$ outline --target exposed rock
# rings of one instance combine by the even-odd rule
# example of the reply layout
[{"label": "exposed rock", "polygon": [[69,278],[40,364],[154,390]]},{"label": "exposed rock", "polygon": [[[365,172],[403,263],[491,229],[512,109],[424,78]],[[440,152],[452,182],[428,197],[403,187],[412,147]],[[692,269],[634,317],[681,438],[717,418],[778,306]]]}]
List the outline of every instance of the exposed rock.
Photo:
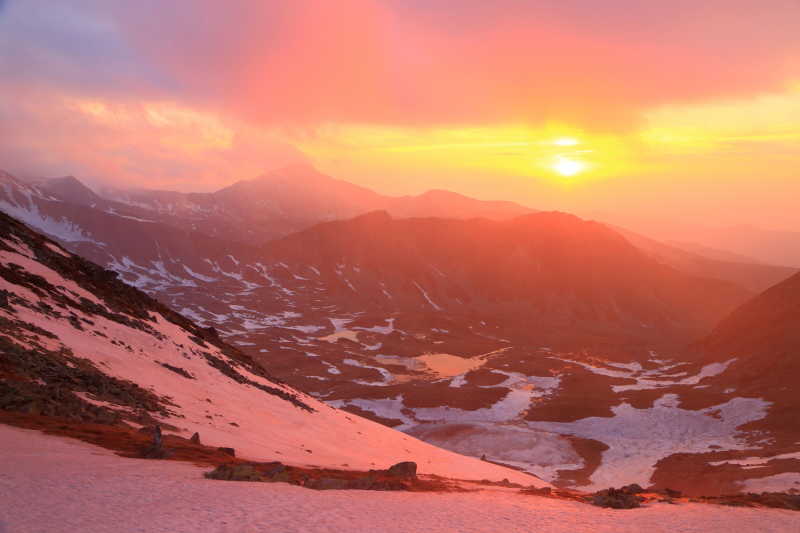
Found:
[{"label": "exposed rock", "polygon": [[196,378],[183,368],[171,365],[167,363],[159,362],[161,366],[179,375],[188,379],[194,379]]},{"label": "exposed rock", "polygon": [[539,488],[533,487],[528,488],[524,489],[524,493],[533,495],[546,496],[551,496],[553,493],[551,487],[543,487]]},{"label": "exposed rock", "polygon": [[235,457],[235,450],[234,448],[226,447],[220,447],[216,448],[221,452],[229,455],[233,457]]},{"label": "exposed rock", "polygon": [[407,461],[398,463],[392,466],[386,471],[389,476],[404,478],[416,478],[417,470],[417,465],[415,462]]},{"label": "exposed rock", "polygon": [[288,466],[278,462],[268,463],[230,463],[220,465],[204,476],[211,479],[238,481],[283,482],[318,490],[331,490],[436,491],[447,490],[451,488],[439,481],[420,480],[415,476],[408,476],[409,465],[399,469],[406,473],[405,477],[390,474],[389,470],[353,471],[325,469],[314,469]]},{"label": "exposed rock", "polygon": [[640,494],[646,491],[639,485],[634,483],[623,487],[618,490],[628,494]]},{"label": "exposed rock", "polygon": [[142,458],[163,459],[169,456],[169,451],[164,448],[162,433],[160,426],[156,425],[153,431],[153,440],[151,444],[147,446],[142,450],[141,454]]},{"label": "exposed rock", "polygon": [[206,478],[212,479],[234,481],[265,481],[264,477],[252,464],[225,464],[219,466],[211,472],[205,474]]},{"label": "exposed rock", "polygon": [[593,493],[590,501],[594,505],[601,507],[620,509],[627,509],[638,508],[643,500],[639,495],[625,491],[627,487],[620,489],[612,488],[614,487]]},{"label": "exposed rock", "polygon": [[192,436],[191,435],[190,442],[197,444],[201,443],[200,442],[200,438],[199,433],[195,432]]},{"label": "exposed rock", "polygon": [[342,490],[350,488],[350,480],[327,477],[322,477],[314,480],[310,480],[305,486],[309,488],[320,490]]},{"label": "exposed rock", "polygon": [[766,507],[800,511],[800,495],[782,492],[765,492],[761,493],[751,493],[701,498],[701,501],[718,504],[739,507]]},{"label": "exposed rock", "polygon": [[70,323],[75,329],[79,330],[83,330],[83,328],[78,317],[74,315],[70,315],[68,319]]}]

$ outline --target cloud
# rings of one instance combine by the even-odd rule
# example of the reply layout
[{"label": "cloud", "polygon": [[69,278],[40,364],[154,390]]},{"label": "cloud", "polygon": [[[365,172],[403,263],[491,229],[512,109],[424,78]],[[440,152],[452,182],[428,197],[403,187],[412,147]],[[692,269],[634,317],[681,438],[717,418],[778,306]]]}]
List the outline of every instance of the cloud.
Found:
[{"label": "cloud", "polygon": [[[777,93],[800,78],[800,42],[795,35],[800,6],[796,0],[725,0],[649,2],[638,0],[563,0],[556,2],[512,0],[271,0],[140,0],[136,2],[13,0],[0,4],[0,166],[30,174],[73,173],[157,187],[206,188],[244,178],[303,156],[299,151],[311,146],[345,169],[364,159],[361,176],[384,170],[366,150],[377,134],[395,134],[441,145],[438,131],[477,131],[502,138],[509,127],[545,131],[550,123],[568,125],[594,139],[629,137],[653,127],[655,109],[676,110],[725,100],[746,101],[764,93]],[[471,168],[458,168],[458,176],[471,172],[539,172],[527,152],[517,156],[459,158],[475,162]],[[597,172],[617,172],[628,157],[614,142],[597,147]],[[422,182],[431,157],[419,155],[415,171]],[[677,127],[669,121],[666,133],[674,136]],[[447,154],[435,156],[444,164]]]},{"label": "cloud", "polygon": [[169,101],[122,101],[96,100],[53,94],[46,91],[15,93],[6,90],[0,93],[0,168],[19,175],[36,177],[74,174],[91,181],[162,189],[193,190],[211,190],[236,179],[252,178],[271,168],[305,160],[301,153],[283,140],[284,133],[273,129],[255,128],[246,123],[212,113],[197,111]]},{"label": "cloud", "polygon": [[745,96],[775,89],[786,83],[792,59],[800,52],[795,23],[800,13],[800,4],[794,1],[711,0],[704,2],[579,1],[523,2],[516,0],[447,2],[441,1],[300,0],[289,2],[190,0],[164,2],[146,0],[125,4],[111,12],[127,42],[151,65],[172,76],[188,97],[265,122],[423,124],[565,121],[585,126],[622,129],[638,121],[640,110],[660,104]]},{"label": "cloud", "polygon": [[259,0],[189,0],[118,2],[79,0],[68,4],[18,0],[9,3],[0,39],[6,52],[0,54],[3,75],[33,83],[78,88],[92,94],[122,92],[172,99],[264,123],[316,125],[330,122],[426,125],[561,121],[587,127],[622,130],[638,123],[643,109],[658,105],[747,96],[775,90],[800,75],[800,43],[795,35],[800,6],[795,0],[722,0],[665,2],[565,0],[559,2],[407,0],[295,0],[291,2]]}]

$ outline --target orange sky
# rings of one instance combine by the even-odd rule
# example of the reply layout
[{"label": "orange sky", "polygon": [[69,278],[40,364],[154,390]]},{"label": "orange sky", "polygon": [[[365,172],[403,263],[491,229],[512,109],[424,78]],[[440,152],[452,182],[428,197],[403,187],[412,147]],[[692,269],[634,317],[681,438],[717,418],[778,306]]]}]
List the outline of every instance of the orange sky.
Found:
[{"label": "orange sky", "polygon": [[89,0],[56,3],[43,0],[0,0],[0,168],[28,176],[73,174],[90,181],[185,190],[209,190],[302,159],[335,176],[395,195],[442,187],[483,198],[511,199],[539,209],[558,209],[641,227],[749,224],[770,228],[800,229],[800,80],[800,4],[795,0],[719,0],[666,2],[565,0],[559,2],[407,0],[307,0],[289,2],[192,0],[120,2]]}]

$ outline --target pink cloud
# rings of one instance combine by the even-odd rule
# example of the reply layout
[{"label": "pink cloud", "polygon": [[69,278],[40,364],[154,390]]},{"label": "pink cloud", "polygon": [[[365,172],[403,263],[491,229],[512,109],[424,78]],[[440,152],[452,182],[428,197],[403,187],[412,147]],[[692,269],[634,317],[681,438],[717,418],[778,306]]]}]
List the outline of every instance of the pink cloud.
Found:
[{"label": "pink cloud", "polygon": [[623,128],[635,121],[641,108],[667,103],[741,96],[779,88],[793,75],[791,62],[800,52],[792,23],[800,14],[797,2],[778,1],[755,4],[747,1],[674,2],[655,5],[649,2],[565,2],[543,7],[530,2],[378,2],[365,0],[260,2],[202,0],[165,3],[150,1],[125,4],[116,14],[119,27],[138,52],[171,76],[186,97],[261,121],[292,123],[355,122],[426,124],[559,120],[597,127]]}]

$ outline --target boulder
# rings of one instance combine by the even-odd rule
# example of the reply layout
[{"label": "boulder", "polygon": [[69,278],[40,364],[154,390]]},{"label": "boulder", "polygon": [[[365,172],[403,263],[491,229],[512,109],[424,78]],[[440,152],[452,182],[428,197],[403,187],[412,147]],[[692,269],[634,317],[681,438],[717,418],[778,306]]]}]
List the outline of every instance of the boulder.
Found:
[{"label": "boulder", "polygon": [[614,487],[593,493],[591,503],[596,506],[617,509],[627,509],[638,508],[643,499],[635,494],[632,494],[621,489],[615,489]]},{"label": "boulder", "polygon": [[620,488],[619,490],[625,493],[630,494],[640,494],[646,491],[639,485],[634,483]]},{"label": "boulder", "polygon": [[144,447],[141,451],[141,455],[143,458],[158,459],[164,459],[170,455],[163,445],[162,432],[160,426],[156,425],[152,431],[152,443]]},{"label": "boulder", "polygon": [[201,443],[200,442],[200,439],[199,434],[200,433],[196,432],[191,436],[190,441],[191,442],[197,444]]},{"label": "boulder", "polygon": [[217,450],[230,456],[235,457],[235,450],[234,448],[226,447],[218,447]]},{"label": "boulder", "polygon": [[263,477],[256,469],[253,465],[247,464],[224,464],[220,465],[211,472],[205,474],[205,478],[213,479],[235,481],[263,481]]},{"label": "boulder", "polygon": [[387,475],[394,477],[407,478],[416,478],[417,472],[417,465],[415,462],[407,461],[398,463],[390,467],[387,471]]},{"label": "boulder", "polygon": [[524,489],[525,494],[530,494],[542,496],[552,496],[552,491],[551,487],[545,487],[537,488],[534,486]]}]

